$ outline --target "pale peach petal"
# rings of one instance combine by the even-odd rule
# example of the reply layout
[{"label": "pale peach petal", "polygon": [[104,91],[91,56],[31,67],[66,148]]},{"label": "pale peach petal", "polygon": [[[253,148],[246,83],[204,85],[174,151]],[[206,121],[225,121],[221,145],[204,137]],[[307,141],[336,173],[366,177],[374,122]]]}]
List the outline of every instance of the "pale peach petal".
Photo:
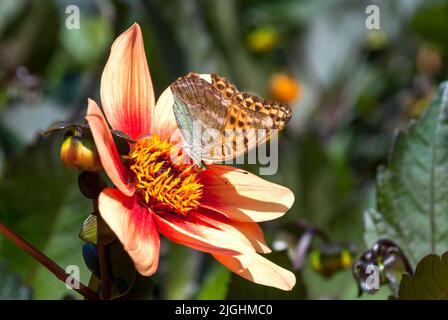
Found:
[{"label": "pale peach petal", "polygon": [[[291,290],[294,286],[296,282],[295,274],[275,264],[258,254],[253,254],[250,261],[248,263],[246,258],[241,256],[232,256],[218,255],[214,254],[213,256],[221,263],[235,273],[252,282],[267,286],[275,287],[276,288],[287,291]],[[244,259],[244,263],[240,262]]]},{"label": "pale peach petal", "polygon": [[142,34],[139,24],[135,24],[118,37],[113,44],[111,50],[109,58],[103,72],[101,82],[101,101],[106,117],[113,129],[121,131],[129,135],[131,138],[136,139],[140,136],[149,133],[151,128],[151,118],[155,104],[155,100],[153,88],[145,53]]},{"label": "pale peach petal", "polygon": [[268,253],[273,252],[266,243],[263,232],[259,225],[254,222],[241,222],[232,220],[230,223],[232,225],[238,230],[244,234],[246,238],[250,241],[255,250],[260,253]]},{"label": "pale peach petal", "polygon": [[200,219],[215,226],[224,231],[232,234],[240,239],[244,242],[253,247],[257,252],[264,253],[270,253],[271,249],[267,245],[265,241],[263,232],[257,223],[253,222],[243,222],[235,221],[221,214],[211,210],[205,209],[200,208],[196,214],[200,214]]},{"label": "pale peach petal", "polygon": [[101,216],[121,242],[133,261],[138,272],[145,276],[149,276],[155,273],[158,266],[160,246],[160,240],[159,235],[154,218],[154,214],[149,208],[139,206],[137,197],[127,197],[121,193],[118,189],[107,188],[100,194],[98,203]]},{"label": "pale peach petal", "polygon": [[204,195],[201,201],[201,206],[221,213],[227,216],[233,220],[247,222],[257,222],[271,220],[281,217],[292,205],[294,201],[294,194],[288,188],[272,183],[246,171],[229,166],[221,165],[209,165],[206,170],[200,173],[201,180],[204,185]]},{"label": "pale peach petal", "polygon": [[227,255],[240,255],[244,253],[248,256],[256,251],[251,246],[239,238],[216,227],[215,225],[203,220],[201,216],[193,212],[189,212],[186,216],[182,216],[172,213],[159,213],[155,215],[159,231],[172,241],[179,243],[201,251]]},{"label": "pale peach petal", "polygon": [[174,102],[172,93],[170,88],[168,87],[161,95],[158,100],[156,105],[154,111],[152,118],[152,125],[151,134],[157,134],[163,139],[167,137],[170,137],[175,135],[178,128],[176,120],[174,115],[173,106]]},{"label": "pale peach petal", "polygon": [[128,183],[129,179],[129,175],[121,160],[114,142],[113,138],[106,121],[101,111],[95,101],[88,99],[88,109],[86,117],[85,117],[88,122],[104,169],[107,174],[116,187],[120,189],[123,193],[129,196],[133,194],[134,190],[133,186]]}]

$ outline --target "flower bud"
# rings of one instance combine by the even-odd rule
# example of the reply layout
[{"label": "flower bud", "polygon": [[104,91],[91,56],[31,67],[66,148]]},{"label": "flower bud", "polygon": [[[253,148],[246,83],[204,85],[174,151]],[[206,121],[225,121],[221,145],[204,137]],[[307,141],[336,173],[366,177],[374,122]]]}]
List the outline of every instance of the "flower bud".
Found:
[{"label": "flower bud", "polygon": [[96,245],[89,243],[87,243],[83,245],[82,250],[82,255],[85,263],[89,270],[93,273],[94,273],[97,278],[101,278],[100,268],[99,261],[99,257],[98,250]]},{"label": "flower bud", "polygon": [[67,133],[62,144],[60,154],[61,159],[65,166],[70,169],[84,171],[99,171],[103,170],[97,149],[91,135],[83,135],[81,128],[76,128]]}]

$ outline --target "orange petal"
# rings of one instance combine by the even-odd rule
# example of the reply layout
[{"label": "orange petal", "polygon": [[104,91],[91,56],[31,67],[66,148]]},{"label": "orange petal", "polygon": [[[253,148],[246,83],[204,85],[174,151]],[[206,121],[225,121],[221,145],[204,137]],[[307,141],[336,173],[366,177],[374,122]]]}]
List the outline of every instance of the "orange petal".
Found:
[{"label": "orange petal", "polygon": [[265,241],[263,232],[257,223],[253,222],[241,222],[232,220],[223,215],[213,211],[201,208],[199,209],[200,213],[195,213],[200,215],[201,220],[205,221],[215,226],[224,231],[232,234],[240,239],[244,242],[253,247],[257,252],[264,253],[270,253],[271,249],[267,245]]},{"label": "orange petal", "polygon": [[107,188],[100,194],[98,203],[100,213],[102,217],[116,235],[121,242],[131,258],[140,274],[147,276],[154,274],[157,269],[159,259],[160,241],[159,235],[154,218],[154,213],[147,208],[139,206],[137,197],[127,197],[121,193],[118,189]]},{"label": "orange petal", "polygon": [[186,217],[170,213],[159,213],[155,215],[159,231],[172,241],[182,244],[201,251],[212,253],[228,255],[240,255],[244,253],[248,254],[254,252],[254,249],[244,241],[230,233],[224,231],[215,226],[212,221],[204,221],[201,216],[189,211]]},{"label": "orange petal", "polygon": [[[258,254],[253,254],[249,262],[248,263],[246,257],[236,256],[232,256],[218,255],[214,254],[214,257],[221,263],[235,273],[250,281],[263,285],[269,286],[288,291],[292,289],[296,282],[295,274],[275,264]],[[243,258],[244,263],[240,262]]]},{"label": "orange petal", "polygon": [[142,34],[139,24],[135,24],[119,36],[115,41],[112,46],[109,58],[103,72],[101,82],[101,101],[106,116],[112,128],[128,134],[131,138],[136,139],[140,136],[149,133],[151,128],[151,118],[155,103],[154,92],[145,53]]},{"label": "orange petal", "polygon": [[155,107],[152,119],[152,126],[151,133],[156,134],[163,138],[174,135],[178,128],[176,120],[174,114],[173,110],[173,106],[174,102],[172,93],[170,88],[168,87],[160,96]]},{"label": "orange petal", "polygon": [[221,213],[236,221],[255,222],[265,221],[275,219],[282,216],[292,205],[294,201],[294,195],[288,188],[272,183],[246,171],[229,166],[221,165],[209,165],[206,170],[201,173],[201,179],[204,184],[204,195],[201,201],[201,206]]},{"label": "orange petal", "polygon": [[88,99],[88,109],[86,117],[85,117],[89,124],[95,143],[97,149],[99,153],[102,165],[107,174],[116,187],[120,189],[125,195],[131,196],[134,192],[134,188],[128,184],[129,178],[128,172],[122,163],[114,142],[113,138],[106,121],[101,111],[95,101]]}]

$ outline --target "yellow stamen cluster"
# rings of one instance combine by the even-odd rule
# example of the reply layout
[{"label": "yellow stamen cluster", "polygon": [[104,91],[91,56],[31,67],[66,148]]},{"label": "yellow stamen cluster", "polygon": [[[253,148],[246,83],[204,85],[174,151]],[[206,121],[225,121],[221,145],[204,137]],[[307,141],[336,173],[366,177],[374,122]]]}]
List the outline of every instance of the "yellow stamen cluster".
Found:
[{"label": "yellow stamen cluster", "polygon": [[135,184],[145,203],[149,205],[154,210],[166,210],[180,214],[185,215],[191,210],[195,209],[199,206],[203,187],[196,172],[194,172],[194,167],[181,161],[182,154],[179,148],[173,145],[167,140],[161,140],[158,135],[153,135],[149,137],[139,140],[133,147],[129,154],[130,168],[135,175]]}]

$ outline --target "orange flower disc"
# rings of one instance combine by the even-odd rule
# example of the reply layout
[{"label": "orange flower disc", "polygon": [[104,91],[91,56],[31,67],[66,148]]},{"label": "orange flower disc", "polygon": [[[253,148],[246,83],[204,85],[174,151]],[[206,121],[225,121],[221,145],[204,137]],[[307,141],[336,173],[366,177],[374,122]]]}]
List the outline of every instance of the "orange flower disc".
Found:
[{"label": "orange flower disc", "polygon": [[142,139],[135,144],[129,154],[131,171],[135,174],[135,184],[145,203],[150,206],[154,210],[168,210],[185,216],[189,211],[199,207],[203,191],[203,187],[193,166],[182,161],[182,149],[172,145],[167,139],[163,140],[157,135],[153,135],[149,137]]}]

